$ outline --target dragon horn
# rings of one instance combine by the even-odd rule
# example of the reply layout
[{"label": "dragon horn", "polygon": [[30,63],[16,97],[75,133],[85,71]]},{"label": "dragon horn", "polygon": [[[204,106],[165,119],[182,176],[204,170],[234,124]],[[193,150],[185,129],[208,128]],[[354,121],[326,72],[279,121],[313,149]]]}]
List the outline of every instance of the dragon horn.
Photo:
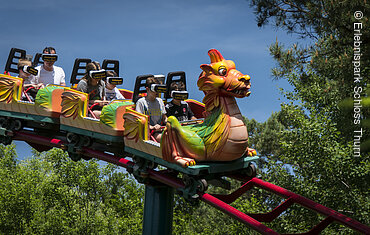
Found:
[{"label": "dragon horn", "polygon": [[210,56],[211,62],[212,63],[223,61],[224,59],[220,52],[216,49],[212,49],[208,51],[208,55]]}]

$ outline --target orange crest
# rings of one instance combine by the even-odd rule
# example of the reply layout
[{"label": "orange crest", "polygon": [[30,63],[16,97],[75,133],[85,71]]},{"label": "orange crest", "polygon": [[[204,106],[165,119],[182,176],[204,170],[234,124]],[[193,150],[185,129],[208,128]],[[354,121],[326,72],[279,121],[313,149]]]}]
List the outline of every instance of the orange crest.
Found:
[{"label": "orange crest", "polygon": [[210,49],[208,52],[209,57],[210,55],[211,63],[215,63],[223,61],[224,59],[220,52],[218,50],[214,49]]},{"label": "orange crest", "polygon": [[202,90],[205,94],[203,101],[206,105],[206,109],[207,111],[211,110],[219,105],[218,98],[221,94],[227,96],[233,96],[238,98],[242,98],[249,95],[249,91],[250,85],[249,81],[250,77],[241,73],[241,72],[235,69],[235,65],[233,61],[229,60],[225,60],[219,51],[215,49],[208,50],[208,52],[211,62],[210,64],[203,64],[200,66],[203,71],[200,76],[198,80],[197,84],[200,90]]}]

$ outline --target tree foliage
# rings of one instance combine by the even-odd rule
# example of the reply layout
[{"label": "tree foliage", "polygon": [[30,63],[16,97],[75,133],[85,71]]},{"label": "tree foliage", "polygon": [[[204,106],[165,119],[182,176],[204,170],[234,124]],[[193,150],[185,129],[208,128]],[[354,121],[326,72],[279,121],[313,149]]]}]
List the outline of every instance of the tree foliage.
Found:
[{"label": "tree foliage", "polygon": [[[282,104],[280,112],[271,116],[269,120],[257,129],[256,137],[254,141],[258,151],[266,157],[262,167],[265,168],[264,179],[314,200],[369,225],[369,197],[368,186],[369,172],[369,153],[365,148],[370,135],[367,124],[370,111],[368,104],[369,42],[369,24],[367,16],[370,6],[364,1],[341,1],[323,0],[319,1],[281,0],[251,0],[251,5],[255,10],[258,25],[262,26],[272,22],[276,27],[303,38],[287,48],[276,40],[270,47],[270,52],[277,64],[271,71],[275,79],[286,79],[293,88],[280,90],[289,101]],[[322,218],[304,212],[303,217],[297,212],[292,210],[285,214],[277,230],[284,232],[294,232],[307,229]],[[361,156],[355,156],[354,130],[363,129]],[[360,58],[358,58],[358,50],[354,44],[355,23],[362,23],[361,32]],[[360,123],[355,124],[354,101],[356,97],[361,103],[361,115],[358,119]],[[350,233],[338,226],[332,226],[326,233]],[[357,59],[361,62],[360,79],[353,74],[357,71],[354,63]],[[359,20],[354,17],[355,11],[361,11],[365,17]],[[354,95],[357,87],[362,87],[360,95]],[[291,230],[284,228],[284,223],[293,225]],[[303,223],[297,225],[297,218],[301,218]],[[349,112],[345,107],[349,102]]]},{"label": "tree foliage", "polygon": [[1,155],[0,162],[0,233],[7,234],[114,234],[140,234],[142,229],[143,189],[135,180],[122,171],[117,171],[117,167],[110,165],[100,166],[96,160],[74,162],[68,158],[67,154],[55,148],[46,153],[40,154],[36,152],[34,157],[21,161],[17,161],[13,145],[6,147],[0,146]]},{"label": "tree foliage", "polygon": [[[251,6],[255,9],[258,25],[262,26],[273,21],[276,27],[283,29],[290,33],[298,35],[306,40],[294,44],[287,48],[277,41],[269,47],[271,54],[278,64],[272,72],[276,79],[288,79],[294,90],[286,93],[287,97],[294,101],[298,100],[302,102],[302,106],[307,109],[313,109],[331,117],[347,141],[353,139],[353,131],[356,127],[353,123],[353,113],[344,112],[338,105],[345,98],[353,98],[355,86],[362,87],[364,92],[368,81],[370,55],[369,52],[370,38],[368,18],[366,16],[370,10],[370,6],[365,0],[345,1],[322,0],[318,1],[282,0],[251,0]],[[360,59],[361,79],[356,81],[354,74],[354,62]],[[361,11],[365,17],[360,20],[354,18],[355,11]],[[359,47],[355,46],[354,36],[358,34],[355,29],[359,29]],[[362,116],[366,117],[370,115],[370,110],[362,109]],[[361,95],[366,96],[365,92]],[[361,30],[359,25],[361,22]]]}]

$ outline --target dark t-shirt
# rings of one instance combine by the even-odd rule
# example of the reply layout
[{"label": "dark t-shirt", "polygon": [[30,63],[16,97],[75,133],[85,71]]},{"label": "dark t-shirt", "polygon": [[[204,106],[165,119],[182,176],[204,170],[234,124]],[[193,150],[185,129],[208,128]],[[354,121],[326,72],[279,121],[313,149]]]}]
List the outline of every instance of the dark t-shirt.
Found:
[{"label": "dark t-shirt", "polygon": [[186,101],[181,101],[181,104],[179,105],[174,104],[172,101],[168,103],[167,103],[165,107],[166,109],[166,113],[167,117],[171,116],[175,116],[179,121],[186,121],[191,120],[191,119],[194,115]]},{"label": "dark t-shirt", "polygon": [[89,94],[89,100],[102,100],[105,96],[105,84],[102,80],[97,86],[89,86],[87,82],[84,80],[80,80],[79,84],[78,82],[77,90],[85,93]]}]

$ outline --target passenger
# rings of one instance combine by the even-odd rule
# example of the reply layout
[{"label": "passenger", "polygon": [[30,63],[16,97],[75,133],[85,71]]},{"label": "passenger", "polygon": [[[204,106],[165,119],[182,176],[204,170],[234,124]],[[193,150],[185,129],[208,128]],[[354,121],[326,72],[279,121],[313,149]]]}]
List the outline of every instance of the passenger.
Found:
[{"label": "passenger", "polygon": [[89,94],[89,107],[94,106],[92,110],[97,119],[99,118],[101,113],[102,107],[106,104],[105,97],[106,92],[105,83],[102,78],[106,77],[105,70],[101,70],[99,62],[93,62],[86,64],[86,74],[82,77],[77,86],[77,90]]},{"label": "passenger", "polygon": [[155,84],[161,84],[158,78],[152,77],[147,77],[145,85],[147,93],[147,96],[141,98],[137,101],[136,106],[136,111],[145,114],[149,116],[149,129],[152,133],[152,136],[157,140],[155,141],[160,142],[161,136],[162,135],[161,130],[161,125],[166,123],[167,119],[165,107],[162,99],[156,96],[158,94],[155,90]]},{"label": "passenger", "polygon": [[[36,69],[32,67],[32,62],[26,59],[19,59],[17,66],[18,68],[19,73],[18,77],[22,78],[23,80],[23,87],[31,101],[33,102],[36,96],[38,89],[44,88],[42,83],[37,83],[36,79],[35,79],[34,75],[31,75],[32,72],[36,73],[37,71]],[[22,100],[24,100],[28,101],[28,99],[25,94],[22,94]]]},{"label": "passenger", "polygon": [[126,98],[120,93],[120,92],[116,86],[116,85],[110,83],[109,81],[109,77],[117,77],[117,74],[113,71],[107,71],[107,78],[105,82],[106,88],[106,100],[111,101],[115,99],[117,99],[122,100]]},{"label": "passenger", "polygon": [[[180,81],[181,82],[172,82],[170,86],[170,93],[173,98],[171,102],[167,103],[165,107],[166,109],[167,116],[174,116],[180,121],[182,121],[195,120],[196,118],[190,108],[187,102],[183,101],[188,98],[187,97],[187,92],[180,92],[185,91],[185,87],[184,83]],[[171,91],[180,91],[178,95],[175,94]]]},{"label": "passenger", "polygon": [[[66,85],[65,80],[65,75],[64,70],[60,67],[54,65],[54,64],[58,57],[56,53],[56,50],[52,47],[46,47],[43,51],[42,60],[43,58],[44,64],[36,67],[37,70],[39,70],[39,74],[38,74],[37,78],[39,82],[44,84],[45,86],[49,84],[52,84],[64,86]],[[48,55],[52,55],[53,56],[48,56]]]}]

